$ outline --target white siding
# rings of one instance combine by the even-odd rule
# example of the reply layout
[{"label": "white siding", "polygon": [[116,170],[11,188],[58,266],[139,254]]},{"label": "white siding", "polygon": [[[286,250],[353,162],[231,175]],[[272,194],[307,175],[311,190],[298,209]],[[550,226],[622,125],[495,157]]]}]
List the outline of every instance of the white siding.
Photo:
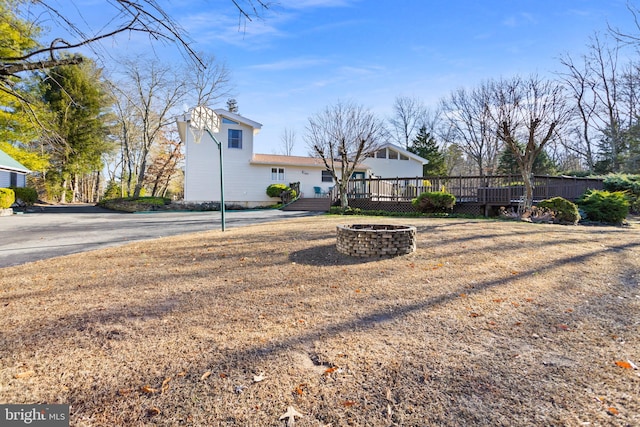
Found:
[{"label": "white siding", "polygon": [[373,175],[384,178],[409,177],[415,177],[423,175],[422,163],[409,157],[409,160],[391,159],[383,159],[370,157],[363,160],[362,163],[367,165],[370,169]]},{"label": "white siding", "polygon": [[[252,206],[268,203],[270,199],[266,194],[266,184],[261,191],[258,182],[270,180],[270,176],[264,177],[250,165],[253,147],[253,128],[245,125],[222,124],[220,132],[213,135],[221,143],[223,150],[223,157],[225,204],[240,204],[244,206]],[[205,132],[199,144],[194,143],[192,134],[187,132],[186,136],[185,177],[185,201],[220,201],[219,151],[217,145]],[[242,130],[242,148],[228,148],[228,132],[229,128]]]}]

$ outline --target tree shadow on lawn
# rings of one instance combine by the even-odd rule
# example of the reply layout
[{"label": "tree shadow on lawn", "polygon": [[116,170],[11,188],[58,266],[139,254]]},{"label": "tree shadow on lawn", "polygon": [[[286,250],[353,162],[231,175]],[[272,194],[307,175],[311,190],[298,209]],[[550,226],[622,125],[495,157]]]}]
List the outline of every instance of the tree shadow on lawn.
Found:
[{"label": "tree shadow on lawn", "polygon": [[[464,287],[425,300],[398,306],[374,310],[355,318],[323,325],[262,344],[249,344],[242,349],[225,351],[216,354],[214,358],[205,358],[196,369],[197,372],[204,372],[216,367],[223,370],[229,369],[244,371],[252,369],[264,363],[269,359],[291,351],[304,352],[313,347],[315,342],[355,331],[361,333],[374,330],[383,324],[407,317],[419,312],[426,312],[460,298],[461,291],[471,296],[491,288],[507,286],[513,281],[538,274],[566,264],[582,265],[597,257],[607,248],[556,261],[541,269],[524,271],[517,277],[504,277],[476,284],[472,290]],[[562,376],[562,369],[573,366],[572,360],[561,353],[559,347],[551,350],[542,359],[542,363],[549,366],[550,376],[560,380]],[[127,308],[124,312],[114,311],[107,315],[100,313],[87,313],[86,323],[100,323],[105,320],[114,321],[113,316],[126,316]],[[559,317],[538,318],[549,325],[532,325],[532,327],[547,327],[563,320]],[[625,244],[613,248],[618,251],[639,247],[640,243]],[[163,375],[147,378],[151,384],[158,385],[165,379]],[[109,396],[101,404],[107,407],[111,405]],[[156,308],[152,310],[154,316],[159,314]],[[478,373],[477,381],[482,381],[481,373]],[[152,308],[139,307],[143,312]],[[544,387],[553,388],[553,384],[549,383]],[[550,402],[539,402],[548,406]],[[52,327],[52,332],[57,329],[56,325]],[[191,379],[197,383],[197,376]],[[166,306],[167,301],[159,305]],[[475,389],[474,394],[480,392]],[[556,286],[563,287],[562,283]]]}]

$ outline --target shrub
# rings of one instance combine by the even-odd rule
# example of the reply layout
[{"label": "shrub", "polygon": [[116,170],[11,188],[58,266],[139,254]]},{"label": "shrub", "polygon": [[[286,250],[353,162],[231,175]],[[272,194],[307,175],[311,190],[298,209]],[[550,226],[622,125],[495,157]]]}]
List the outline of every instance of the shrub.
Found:
[{"label": "shrub", "polygon": [[107,185],[105,190],[104,193],[103,199],[114,199],[121,198],[121,189],[119,183],[113,180],[110,180]]},{"label": "shrub", "polygon": [[553,212],[554,218],[554,222],[565,224],[577,224],[581,217],[580,216],[577,205],[568,200],[561,197],[555,197],[550,199],[541,201],[537,205],[538,208],[545,208]]},{"label": "shrub", "polygon": [[455,196],[450,193],[442,191],[437,191],[435,192],[422,192],[417,198],[412,200],[412,204],[420,211],[424,213],[433,213],[450,211],[455,204]]},{"label": "shrub", "polygon": [[0,188],[0,209],[7,209],[11,207],[15,201],[15,194],[13,190],[9,188]]},{"label": "shrub", "polygon": [[297,195],[296,191],[284,184],[272,184],[267,187],[266,194],[270,197],[279,197],[282,199],[283,203],[288,200],[289,201],[295,199]]},{"label": "shrub", "polygon": [[626,175],[619,174],[607,176],[603,181],[604,189],[611,192],[621,191],[625,193],[630,205],[630,211],[634,213],[640,213],[640,175]]},{"label": "shrub", "polygon": [[625,196],[625,192],[611,192],[604,190],[589,190],[578,200],[578,204],[589,220],[602,222],[619,224],[625,219],[629,212],[629,202]]},{"label": "shrub", "polygon": [[16,201],[20,200],[27,206],[31,206],[38,201],[38,196],[37,192],[34,188],[28,187],[10,187],[14,192]]},{"label": "shrub", "polygon": [[270,197],[280,197],[281,193],[290,187],[284,184],[272,184],[267,187],[266,194]]}]

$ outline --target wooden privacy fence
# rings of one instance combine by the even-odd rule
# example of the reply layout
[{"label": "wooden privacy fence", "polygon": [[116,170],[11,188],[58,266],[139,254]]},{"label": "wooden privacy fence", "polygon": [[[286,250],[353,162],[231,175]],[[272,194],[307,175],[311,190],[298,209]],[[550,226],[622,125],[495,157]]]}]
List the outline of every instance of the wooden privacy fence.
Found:
[{"label": "wooden privacy fence", "polygon": [[[494,175],[492,176],[467,176],[375,178],[353,179],[349,182],[348,191],[348,196],[351,206],[365,208],[378,209],[383,206],[389,206],[391,201],[395,204],[408,203],[422,192],[433,191],[447,191],[455,196],[457,205],[471,204],[485,207],[485,215],[489,206],[508,206],[518,204],[522,200],[525,193],[522,178],[518,175]],[[602,178],[584,178],[564,176],[550,176],[534,175],[534,202],[559,196],[572,201],[577,200],[587,189],[603,189]],[[338,195],[334,187],[332,196],[335,200]],[[404,207],[397,210],[408,210]]]}]

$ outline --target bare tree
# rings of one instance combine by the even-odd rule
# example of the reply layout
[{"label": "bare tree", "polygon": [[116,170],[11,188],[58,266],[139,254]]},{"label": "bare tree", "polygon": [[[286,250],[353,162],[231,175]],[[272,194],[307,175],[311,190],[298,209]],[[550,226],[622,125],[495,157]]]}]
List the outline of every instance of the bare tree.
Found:
[{"label": "bare tree", "polygon": [[283,155],[290,156],[292,155],[296,140],[296,134],[295,130],[288,128],[284,128],[284,129],[280,137],[281,143],[281,150],[280,150]]},{"label": "bare tree", "polygon": [[[188,90],[185,93],[185,101],[194,105],[213,105],[221,99],[229,96],[231,87],[231,74],[225,63],[219,61],[212,55],[203,53],[200,57],[204,66],[194,69],[186,67],[182,68],[182,72],[186,77],[187,86]],[[237,102],[235,106],[237,113]]]},{"label": "bare tree", "polygon": [[561,64],[566,68],[566,71],[560,74],[563,81],[569,92],[569,96],[572,97],[575,104],[575,113],[572,127],[575,138],[565,140],[563,144],[567,150],[576,154],[584,160],[589,170],[594,171],[596,146],[595,146],[593,122],[597,105],[597,98],[595,94],[595,84],[592,78],[588,59],[584,56],[581,63],[577,64],[569,54],[560,59]]},{"label": "bare tree", "polygon": [[582,61],[578,64],[568,55],[560,59],[566,70],[562,75],[565,84],[569,89],[576,105],[576,118],[575,133],[579,136],[578,140],[566,146],[569,150],[584,157],[590,170],[596,170],[600,172],[612,171],[616,172],[622,170],[624,166],[627,147],[627,131],[637,123],[640,82],[637,66],[632,63],[621,65],[619,60],[621,48],[618,40],[612,45],[596,33],[591,39],[587,53],[582,57]]},{"label": "bare tree", "polygon": [[365,156],[373,154],[379,147],[386,134],[383,122],[378,119],[372,112],[362,106],[347,102],[339,102],[335,105],[329,106],[323,111],[310,118],[307,128],[306,140],[310,149],[310,154],[321,159],[326,169],[330,171],[337,186],[342,208],[348,208],[347,192],[348,184],[357,165]]},{"label": "bare tree", "polygon": [[[571,108],[564,94],[563,86],[559,83],[543,80],[536,76],[532,76],[526,79],[516,77],[509,80],[501,80],[492,82],[490,86],[492,105],[489,110],[499,137],[513,153],[520,170],[524,182],[525,192],[524,208],[531,208],[533,200],[533,179],[532,172],[535,159],[557,134],[563,132],[571,117]],[[522,150],[520,142],[525,146]]]},{"label": "bare tree", "polygon": [[401,96],[396,98],[393,107],[394,114],[389,120],[394,138],[399,145],[407,149],[418,131],[425,124],[427,114],[427,110],[422,102],[414,97]]},{"label": "bare tree", "polygon": [[463,150],[466,155],[476,163],[479,175],[484,175],[495,170],[500,149],[500,142],[497,136],[494,123],[491,119],[491,95],[489,84],[485,83],[470,91],[463,88],[456,90],[441,102],[441,106],[443,113],[444,131],[440,134],[448,144],[455,144]]},{"label": "bare tree", "polygon": [[[56,2],[49,0],[17,0],[12,4],[17,7],[14,11],[16,19],[28,24],[29,33],[23,36],[31,39],[37,32],[32,28],[49,27],[54,26],[67,31],[67,38],[56,38],[49,41],[40,40],[38,44],[32,44],[31,49],[17,50],[9,56],[0,57],[0,91],[6,92],[18,99],[23,99],[12,78],[19,77],[22,73],[37,70],[46,70],[59,65],[79,64],[83,57],[71,54],[79,47],[89,47],[100,57],[101,42],[125,33],[143,33],[148,35],[151,41],[158,41],[175,45],[200,68],[206,65],[197,53],[192,50],[190,38],[184,30],[159,4],[157,0],[113,0],[106,3],[111,12],[103,15],[103,21],[92,28],[87,28],[82,24],[88,22],[82,14],[84,6],[73,0],[67,0],[74,4],[69,10],[76,10],[79,14],[74,17],[61,12]],[[259,17],[270,5],[264,0],[231,0],[241,16],[241,22]]]}]

